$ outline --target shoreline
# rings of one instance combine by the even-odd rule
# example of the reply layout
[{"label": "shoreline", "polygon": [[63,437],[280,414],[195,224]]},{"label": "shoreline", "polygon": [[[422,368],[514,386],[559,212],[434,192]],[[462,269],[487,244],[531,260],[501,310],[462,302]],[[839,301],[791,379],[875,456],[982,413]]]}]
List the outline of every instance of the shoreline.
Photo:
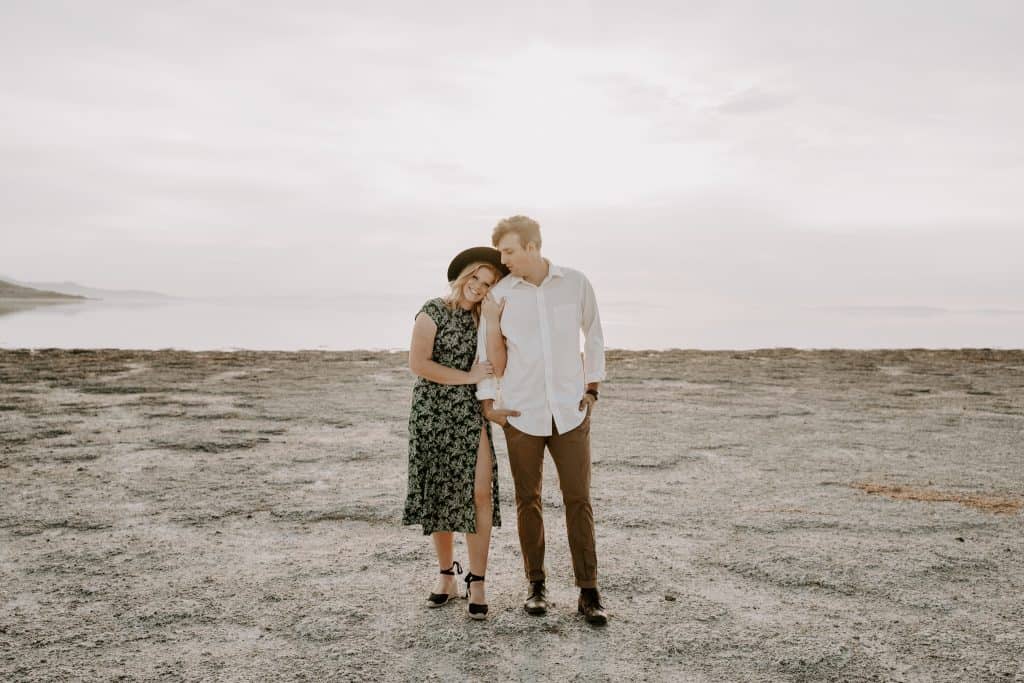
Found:
[{"label": "shoreline", "polygon": [[[1024,347],[874,347],[870,348],[832,347],[813,348],[805,347],[780,346],[776,347],[740,348],[717,348],[713,349],[676,347],[652,349],[607,348],[606,354],[652,354],[685,353],[726,354],[843,353],[969,353],[1009,353],[1024,352]],[[302,354],[306,353],[371,354],[389,354],[408,353],[408,348],[362,348],[340,349],[315,348],[293,349],[264,349],[237,347],[193,349],[172,347],[156,348],[80,347],[41,346],[37,347],[8,347],[0,344],[0,352],[28,353],[61,352],[83,353],[96,352],[151,353],[167,352],[204,354],[213,353]]]}]

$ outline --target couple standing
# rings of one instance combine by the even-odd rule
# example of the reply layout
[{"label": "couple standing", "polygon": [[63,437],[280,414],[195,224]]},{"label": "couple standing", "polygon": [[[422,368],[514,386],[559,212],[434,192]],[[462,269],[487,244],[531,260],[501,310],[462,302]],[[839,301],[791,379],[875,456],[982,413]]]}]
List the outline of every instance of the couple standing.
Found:
[{"label": "couple standing", "polygon": [[[497,471],[490,421],[504,428],[515,492],[519,538],[529,590],[524,608],[529,614],[542,615],[547,611],[544,562],[545,542],[541,495],[543,458],[546,446],[556,466],[563,499],[575,581],[580,590],[578,610],[590,624],[604,625],[608,619],[598,596],[593,515],[590,500],[590,417],[604,373],[603,337],[594,291],[583,273],[553,264],[541,256],[540,224],[526,216],[515,216],[499,221],[492,234],[493,248],[477,247],[460,252],[448,267],[449,295],[426,302],[416,317],[410,351],[410,369],[417,375],[409,424],[409,474],[403,524],[421,524],[424,534],[431,534],[441,574],[427,604],[436,608],[460,596],[455,576],[463,568],[454,558],[454,532],[465,532],[468,556],[467,591],[469,617],[482,620],[488,614],[484,583],[492,526],[500,526]],[[584,354],[580,353],[580,330],[585,337]]]}]

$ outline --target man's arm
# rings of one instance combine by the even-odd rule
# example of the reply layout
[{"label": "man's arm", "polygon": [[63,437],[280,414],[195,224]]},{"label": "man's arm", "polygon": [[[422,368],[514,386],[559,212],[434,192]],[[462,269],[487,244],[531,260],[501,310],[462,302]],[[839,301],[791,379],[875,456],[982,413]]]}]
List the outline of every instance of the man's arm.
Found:
[{"label": "man's arm", "polygon": [[584,381],[589,388],[597,389],[599,383],[605,379],[605,358],[603,333],[595,293],[588,279],[583,275],[583,293],[581,327],[585,338],[584,349]]},{"label": "man's arm", "polygon": [[[493,405],[497,394],[496,389],[496,381],[492,375],[477,384],[476,398],[481,402],[482,411],[484,418],[505,427],[508,417],[521,415],[519,411],[504,409],[495,409]],[[482,319],[478,330],[477,351],[481,363],[488,358],[488,338],[487,321]],[[504,340],[501,344],[504,352]],[[500,336],[500,329],[496,332]]]},{"label": "man's arm", "polygon": [[520,416],[520,411],[505,409],[497,409],[493,407],[494,399],[486,399],[481,402],[482,411],[485,418],[502,426],[507,425],[507,418],[511,416]]},{"label": "man's arm", "polygon": [[[490,400],[491,404],[497,396],[497,388],[493,375],[477,383],[476,398],[481,401]],[[488,350],[486,341],[487,335],[487,325],[486,320],[482,319],[478,328],[477,351],[478,360],[481,362],[487,361],[488,357]]]},{"label": "man's arm", "polygon": [[489,292],[484,299],[481,306],[481,320],[478,335],[483,336],[485,341],[487,356],[495,370],[495,376],[500,378],[504,373],[507,362],[507,351],[504,338],[501,331],[501,316],[507,300],[503,296],[500,302],[494,297],[493,292]]},{"label": "man's arm", "polygon": [[500,320],[488,321],[486,332],[486,348],[496,377],[501,378],[504,374],[507,363],[507,350],[505,340],[501,332],[500,325]]}]

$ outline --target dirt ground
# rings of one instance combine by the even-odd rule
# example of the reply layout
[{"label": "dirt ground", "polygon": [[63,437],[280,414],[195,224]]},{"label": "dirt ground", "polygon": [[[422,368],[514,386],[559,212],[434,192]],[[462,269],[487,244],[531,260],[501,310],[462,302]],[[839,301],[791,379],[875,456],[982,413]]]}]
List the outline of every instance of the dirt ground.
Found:
[{"label": "dirt ground", "polygon": [[546,617],[528,617],[520,607],[525,594],[504,436],[495,429],[505,526],[495,530],[488,579],[491,619],[473,623],[459,603],[432,611],[424,606],[436,572],[428,539],[399,523],[405,488],[406,425],[412,380],[404,354],[362,352],[220,353],[0,350],[0,680],[707,681],[1024,681],[1024,352],[972,351],[609,352],[609,373],[593,422],[593,491],[601,587],[611,622],[604,629],[588,627],[578,616],[554,466],[548,461],[545,477],[550,592],[556,604]]}]

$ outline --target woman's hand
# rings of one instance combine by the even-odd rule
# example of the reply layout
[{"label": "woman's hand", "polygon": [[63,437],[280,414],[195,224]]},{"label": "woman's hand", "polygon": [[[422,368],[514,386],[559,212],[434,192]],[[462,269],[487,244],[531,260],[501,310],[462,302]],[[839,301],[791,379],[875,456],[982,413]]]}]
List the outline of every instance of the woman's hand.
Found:
[{"label": "woman's hand", "polygon": [[481,313],[484,319],[491,324],[496,324],[500,323],[500,319],[507,299],[503,297],[500,303],[494,298],[491,292],[489,291],[481,303]]},{"label": "woman's hand", "polygon": [[488,378],[493,377],[493,368],[490,362],[486,361],[474,363],[468,373],[469,375],[470,383],[476,384]]}]

